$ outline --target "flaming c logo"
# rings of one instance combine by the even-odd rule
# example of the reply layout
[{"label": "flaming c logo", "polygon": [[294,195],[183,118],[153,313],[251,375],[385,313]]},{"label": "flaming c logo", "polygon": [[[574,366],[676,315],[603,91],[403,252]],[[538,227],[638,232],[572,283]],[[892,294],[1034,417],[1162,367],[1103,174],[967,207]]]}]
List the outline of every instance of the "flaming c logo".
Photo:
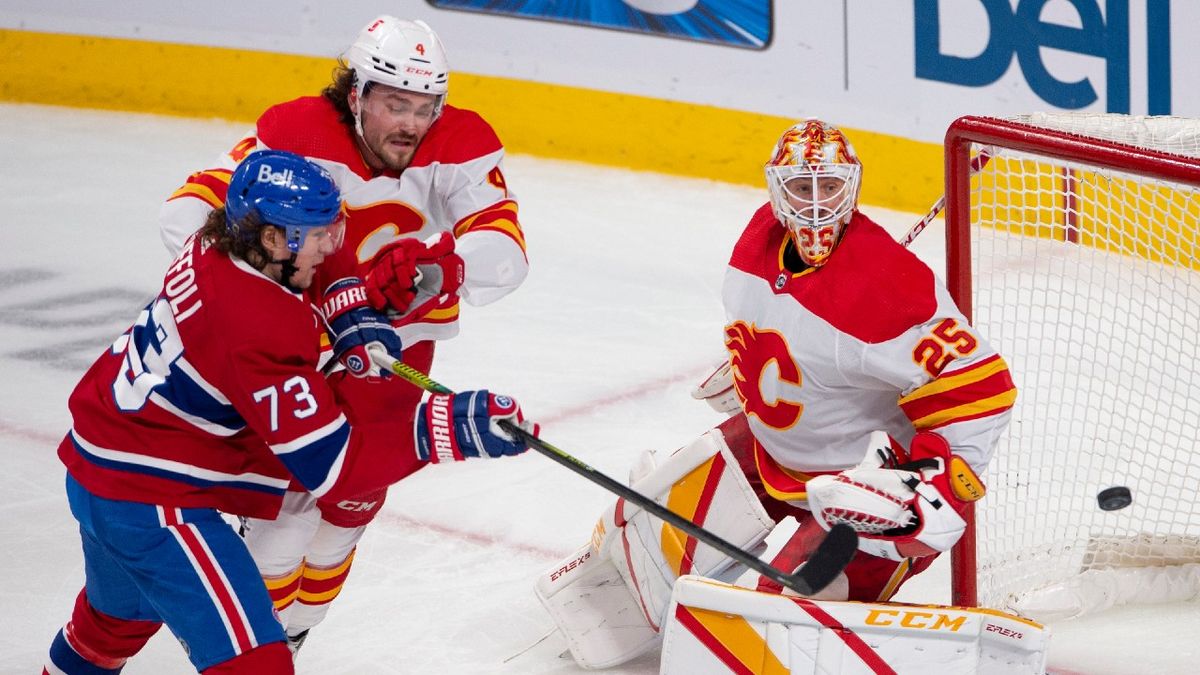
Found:
[{"label": "flaming c logo", "polygon": [[359,262],[369,261],[383,246],[401,236],[410,236],[424,226],[425,218],[419,211],[405,202],[397,201],[385,201],[355,206],[347,205],[347,240],[360,240],[356,252]]},{"label": "flaming c logo", "polygon": [[731,363],[735,389],[747,415],[757,416],[767,426],[781,430],[790,428],[798,422],[803,412],[803,405],[780,397],[768,403],[762,392],[762,380],[770,363],[776,364],[779,381],[798,387],[802,385],[802,376],[788,349],[787,342],[779,332],[771,330],[759,330],[754,325],[738,321],[725,328],[725,344],[731,355]]}]

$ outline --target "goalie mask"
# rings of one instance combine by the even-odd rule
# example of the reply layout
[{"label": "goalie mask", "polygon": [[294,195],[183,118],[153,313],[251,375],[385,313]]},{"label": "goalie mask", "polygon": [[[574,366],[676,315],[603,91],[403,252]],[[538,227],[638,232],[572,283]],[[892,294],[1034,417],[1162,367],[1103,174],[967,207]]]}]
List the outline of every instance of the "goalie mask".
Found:
[{"label": "goalie mask", "polygon": [[[436,96],[434,119],[440,114],[448,89],[449,68],[442,42],[424,21],[407,21],[383,14],[365,26],[344,55],[345,62],[355,73],[355,86],[358,98],[362,100],[368,83],[374,82],[406,91]],[[361,121],[358,131],[361,135]]]},{"label": "goalie mask", "polygon": [[787,229],[803,262],[812,267],[819,267],[826,262],[838,243],[857,205],[861,175],[861,165],[850,143],[838,129],[815,119],[808,119],[793,126],[781,136],[765,169],[770,201],[774,215]]}]

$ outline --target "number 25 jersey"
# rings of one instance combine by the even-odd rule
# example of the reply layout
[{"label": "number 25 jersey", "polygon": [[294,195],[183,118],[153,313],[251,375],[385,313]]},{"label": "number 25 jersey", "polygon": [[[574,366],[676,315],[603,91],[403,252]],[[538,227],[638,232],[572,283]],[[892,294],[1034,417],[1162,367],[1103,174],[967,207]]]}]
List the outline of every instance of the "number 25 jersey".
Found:
[{"label": "number 25 jersey", "polygon": [[907,446],[917,430],[932,430],[946,437],[954,451],[982,472],[1010,416],[1017,392],[1005,362],[967,321],[931,270],[862,213],[855,212],[838,247],[825,265],[794,273],[783,263],[790,241],[768,206],[761,207],[735,246],[726,274],[723,295],[727,318],[725,341],[733,367],[735,387],[758,445],[759,470],[774,495],[789,499],[802,499],[806,472],[842,471],[862,461],[870,432],[883,429]]}]

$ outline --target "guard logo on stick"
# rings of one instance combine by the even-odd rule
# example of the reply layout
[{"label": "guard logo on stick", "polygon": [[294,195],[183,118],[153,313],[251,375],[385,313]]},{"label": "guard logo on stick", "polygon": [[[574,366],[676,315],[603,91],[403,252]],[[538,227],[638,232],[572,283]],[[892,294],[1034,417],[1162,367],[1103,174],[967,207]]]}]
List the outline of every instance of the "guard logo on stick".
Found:
[{"label": "guard logo on stick", "polygon": [[1100,491],[1097,495],[1098,504],[1101,510],[1108,511],[1113,511],[1122,509],[1128,506],[1132,503],[1132,497],[1130,489],[1124,486],[1113,486]]}]

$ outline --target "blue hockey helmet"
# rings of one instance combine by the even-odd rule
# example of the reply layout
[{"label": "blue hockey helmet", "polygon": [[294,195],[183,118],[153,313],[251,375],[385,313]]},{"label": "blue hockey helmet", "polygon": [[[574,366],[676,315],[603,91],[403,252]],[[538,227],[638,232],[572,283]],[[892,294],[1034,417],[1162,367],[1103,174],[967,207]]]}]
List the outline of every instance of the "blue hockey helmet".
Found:
[{"label": "blue hockey helmet", "polygon": [[[323,168],[294,153],[274,150],[260,150],[250,154],[240,163],[231,176],[225,205],[228,229],[236,234],[247,217],[254,215],[262,223],[284,229],[289,250],[294,253],[300,250],[310,229],[333,225],[340,221],[342,213],[342,202],[339,189],[328,172]],[[335,242],[340,243],[340,228]]]}]

